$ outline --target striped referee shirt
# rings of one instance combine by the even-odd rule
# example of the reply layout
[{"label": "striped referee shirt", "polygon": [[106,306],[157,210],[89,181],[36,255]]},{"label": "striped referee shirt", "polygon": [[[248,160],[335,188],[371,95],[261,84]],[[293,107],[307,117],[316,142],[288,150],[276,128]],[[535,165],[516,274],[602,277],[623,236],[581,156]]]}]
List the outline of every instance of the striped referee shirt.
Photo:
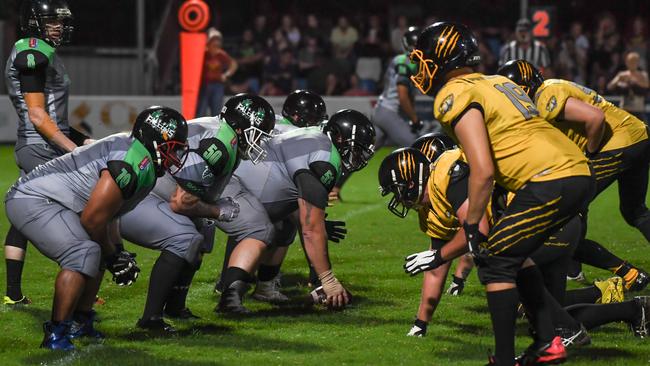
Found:
[{"label": "striped referee shirt", "polygon": [[548,50],[544,44],[534,39],[532,46],[525,49],[518,45],[517,41],[513,40],[502,47],[499,59],[499,67],[511,60],[518,59],[523,59],[531,63],[537,67],[546,68],[550,66],[550,58]]}]

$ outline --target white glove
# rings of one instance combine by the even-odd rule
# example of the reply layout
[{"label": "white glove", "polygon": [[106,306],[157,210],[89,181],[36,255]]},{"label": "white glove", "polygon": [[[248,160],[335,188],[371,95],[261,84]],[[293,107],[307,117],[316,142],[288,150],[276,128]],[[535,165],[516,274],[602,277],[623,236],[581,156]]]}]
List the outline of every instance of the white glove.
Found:
[{"label": "white glove", "polygon": [[229,222],[235,219],[238,215],[240,211],[239,204],[230,197],[224,197],[215,202],[214,205],[218,208],[219,212],[217,219],[218,221]]},{"label": "white glove", "polygon": [[427,322],[422,321],[418,319],[416,319],[410,330],[407,334],[407,336],[418,337],[422,337],[426,336],[427,328]]},{"label": "white glove", "polygon": [[412,254],[404,258],[407,263],[403,266],[406,273],[408,273],[413,276],[421,272],[431,270],[437,268],[444,263],[444,262],[440,256],[439,251],[435,250],[429,250],[421,252]]}]

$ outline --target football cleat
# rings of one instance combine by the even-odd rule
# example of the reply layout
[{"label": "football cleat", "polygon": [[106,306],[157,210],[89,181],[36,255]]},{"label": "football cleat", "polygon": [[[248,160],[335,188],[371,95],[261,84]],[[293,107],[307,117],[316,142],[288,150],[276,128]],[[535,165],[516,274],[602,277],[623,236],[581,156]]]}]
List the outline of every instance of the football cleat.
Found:
[{"label": "football cleat", "polygon": [[450,295],[453,296],[459,296],[462,294],[464,287],[464,282],[462,283],[457,283],[452,281],[449,286],[446,292]]},{"label": "football cleat", "polygon": [[80,314],[78,313],[74,315],[72,323],[71,323],[68,335],[72,339],[83,337],[93,338],[99,340],[105,339],[105,335],[94,328],[94,324],[96,320],[96,311],[92,311],[87,314]]},{"label": "football cleat", "polygon": [[286,303],[290,300],[287,296],[280,292],[281,286],[281,275],[279,274],[269,281],[258,281],[255,290],[252,295],[253,298],[257,300],[274,304]]},{"label": "football cleat", "polygon": [[632,268],[624,277],[625,284],[625,288],[630,291],[636,292],[641,291],[647,287],[650,282],[650,275],[646,272],[640,269],[636,268]]},{"label": "football cleat", "polygon": [[586,277],[583,271],[581,271],[576,274],[577,275],[567,275],[567,280],[570,281],[582,282],[586,282]]},{"label": "football cleat", "polygon": [[581,324],[580,329],[560,328],[555,328],[556,335],[560,336],[564,347],[579,347],[588,345],[591,343],[591,339],[587,332],[586,328]]},{"label": "football cleat", "polygon": [[222,313],[237,314],[249,314],[250,310],[243,306],[242,301],[244,296],[251,286],[244,281],[238,280],[232,283],[229,287],[222,292],[220,300],[214,312]]},{"label": "football cleat", "polygon": [[200,317],[193,314],[189,308],[186,307],[182,309],[177,311],[175,310],[170,310],[166,308],[165,308],[164,312],[164,316],[170,318],[177,320],[196,320],[200,319]]},{"label": "football cleat", "polygon": [[146,330],[151,332],[155,332],[163,334],[172,334],[176,332],[176,329],[170,324],[166,322],[161,318],[152,318],[148,319],[139,319],[136,325],[138,328]]},{"label": "football cleat", "polygon": [[[497,364],[497,362],[495,356],[491,355],[488,355],[488,363],[484,366],[496,366]],[[515,360],[515,362],[514,366],[524,366],[517,360]]]},{"label": "football cleat", "polygon": [[409,332],[408,331],[407,336],[416,337],[422,337],[426,336],[426,329],[424,329],[414,324],[411,328]]},{"label": "football cleat", "polygon": [[567,355],[566,350],[563,344],[561,336],[555,336],[551,342],[539,346],[534,343],[530,346],[518,360],[517,362],[523,366],[558,364],[565,362]]},{"label": "football cleat", "polygon": [[633,322],[629,324],[632,331],[636,337],[643,338],[650,336],[648,329],[650,322],[650,297],[646,296],[640,296],[633,299],[639,308],[638,311],[638,317]]},{"label": "football cleat", "polygon": [[215,284],[214,288],[214,292],[217,294],[222,294],[224,290],[223,285],[223,283],[220,277],[217,282]]},{"label": "football cleat", "polygon": [[9,296],[4,296],[3,301],[4,305],[12,306],[19,306],[28,305],[32,303],[30,299],[23,295],[20,299],[16,300],[11,299]]},{"label": "football cleat", "polygon": [[619,277],[612,277],[608,279],[601,281],[594,281],[594,285],[599,289],[601,293],[601,297],[595,303],[609,304],[607,303],[618,303],[624,301],[624,292],[623,285],[624,281]]},{"label": "football cleat", "polygon": [[44,333],[44,337],[40,347],[52,350],[56,350],[71,351],[75,349],[75,347],[68,336],[68,332],[70,327],[70,322],[62,322],[56,325],[49,321],[44,323],[43,327]]}]

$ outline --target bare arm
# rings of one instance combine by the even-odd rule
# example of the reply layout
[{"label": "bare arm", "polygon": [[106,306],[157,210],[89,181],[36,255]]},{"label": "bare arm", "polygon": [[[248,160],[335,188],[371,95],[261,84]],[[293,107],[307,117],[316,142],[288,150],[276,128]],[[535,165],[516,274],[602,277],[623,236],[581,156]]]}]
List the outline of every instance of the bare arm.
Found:
[{"label": "bare arm", "polygon": [[477,224],[484,215],[493,187],[494,165],[492,158],[488,136],[482,114],[478,109],[472,108],[466,112],[458,122],[454,128],[455,133],[458,138],[468,160],[470,171],[468,191],[469,206],[466,219],[467,224]]},{"label": "bare arm", "polygon": [[218,218],[220,213],[219,209],[214,205],[208,204],[202,201],[196,196],[184,190],[179,186],[177,186],[176,190],[171,198],[170,205],[171,209],[176,213],[190,217]]},{"label": "bare arm", "polygon": [[111,222],[119,210],[123,203],[122,193],[110,174],[108,170],[103,170],[97,183],[91,194],[87,203],[81,214],[80,219],[81,224],[90,236],[93,241],[97,242],[100,246],[104,257],[108,257],[114,254],[116,249],[109,233],[109,229]]},{"label": "bare arm", "polygon": [[72,151],[77,145],[75,144],[59,130],[57,124],[53,121],[45,110],[45,97],[44,93],[37,92],[35,93],[24,93],[25,102],[28,108],[29,119],[40,134],[41,134],[57,146],[68,152]]},{"label": "bare arm", "polygon": [[597,153],[601,145],[605,130],[605,116],[602,110],[589,104],[572,97],[570,97],[566,102],[563,112],[563,119],[570,121],[584,123],[588,142],[586,148],[588,153]]},{"label": "bare arm", "polygon": [[607,85],[606,89],[609,91],[613,91],[617,86],[617,85],[620,80],[621,76],[621,72],[619,72]]},{"label": "bare arm", "polygon": [[313,205],[302,198],[298,198],[300,226],[305,245],[305,250],[314,268],[318,275],[331,269],[328,253],[327,238],[325,228],[325,211]]},{"label": "bare arm", "polygon": [[232,59],[227,70],[224,74],[225,79],[229,79],[235,73],[238,68],[238,64],[236,60],[234,59]]},{"label": "bare arm", "polygon": [[400,107],[409,118],[411,121],[415,122],[419,121],[413,105],[409,97],[408,88],[404,85],[398,84],[397,87],[398,95],[399,99]]}]

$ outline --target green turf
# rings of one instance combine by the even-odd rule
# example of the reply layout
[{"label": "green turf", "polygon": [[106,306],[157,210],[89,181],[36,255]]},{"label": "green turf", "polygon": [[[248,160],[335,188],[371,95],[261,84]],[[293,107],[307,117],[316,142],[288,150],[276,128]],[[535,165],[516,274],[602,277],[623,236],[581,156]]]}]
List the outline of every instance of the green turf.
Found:
[{"label": "green turf", "polygon": [[[133,246],[128,249],[137,252],[143,274],[134,286],[122,289],[105,279],[100,294],[108,302],[97,309],[102,320],[98,327],[109,336],[103,345],[81,343],[75,353],[63,354],[37,349],[42,336],[41,325],[49,316],[56,266],[30,246],[25,270],[24,290],[35,303],[18,311],[0,306],[0,365],[25,364],[60,365],[194,365],[235,364],[268,365],[338,364],[427,365],[483,365],[492,343],[491,328],[482,289],[473,272],[463,296],[444,298],[429,328],[429,336],[421,339],[406,337],[419,303],[420,277],[410,278],[401,271],[403,255],[426,249],[429,241],[418,231],[415,214],[402,221],[389,213],[377,190],[376,171],[381,158],[388,151],[383,149],[366,169],[353,177],[343,192],[345,202],[330,209],[330,218],[342,218],[347,221],[349,236],[343,243],[330,247],[335,274],[355,295],[355,302],[348,310],[337,312],[299,307],[280,309],[248,299],[247,304],[255,311],[254,315],[243,319],[227,319],[212,312],[217,299],[212,293],[213,282],[221,266],[223,235],[219,235],[215,252],[206,257],[190,291],[189,306],[203,319],[194,323],[175,323],[181,334],[175,337],[152,339],[133,327],[144,305],[148,274],[158,253]],[[647,244],[640,234],[626,225],[618,213],[615,187],[597,198],[590,212],[590,235],[626,258],[643,267],[650,268]],[[592,332],[593,345],[571,352],[573,365],[647,365],[650,361],[650,342],[634,338],[624,324],[613,324]],[[293,246],[283,269],[286,291],[296,297],[308,294],[305,259],[299,246]],[[5,191],[17,176],[11,148],[0,146],[0,189]],[[519,324],[518,351],[527,347],[526,324]],[[0,235],[5,235],[8,225],[3,208],[0,220]],[[588,278],[607,277],[607,272],[587,269]],[[4,292],[4,264],[1,264],[0,283]]]}]

